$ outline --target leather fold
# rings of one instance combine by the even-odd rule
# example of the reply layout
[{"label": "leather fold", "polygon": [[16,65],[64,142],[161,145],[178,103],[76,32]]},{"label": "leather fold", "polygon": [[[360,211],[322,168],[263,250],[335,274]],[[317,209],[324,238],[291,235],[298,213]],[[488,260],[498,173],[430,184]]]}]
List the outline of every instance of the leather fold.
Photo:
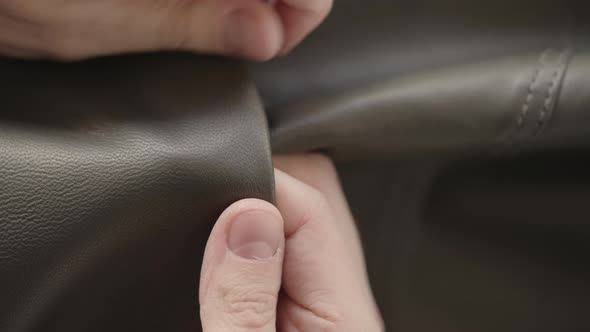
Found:
[{"label": "leather fold", "polygon": [[200,329],[197,291],[202,255],[209,232],[220,213],[233,202],[243,198],[257,198],[272,201],[274,186],[266,120],[259,98],[242,65],[228,60],[177,54],[161,54],[107,58],[69,65],[0,60],[2,111],[0,115],[0,313],[0,330],[8,332],[46,331],[192,331]]}]

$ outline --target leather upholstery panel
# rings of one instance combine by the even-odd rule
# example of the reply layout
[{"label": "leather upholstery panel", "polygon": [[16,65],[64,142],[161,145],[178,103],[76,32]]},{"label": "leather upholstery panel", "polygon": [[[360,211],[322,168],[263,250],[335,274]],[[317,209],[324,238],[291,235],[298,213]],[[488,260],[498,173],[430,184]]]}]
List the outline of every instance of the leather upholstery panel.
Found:
[{"label": "leather upholstery panel", "polygon": [[333,13],[323,25],[290,55],[265,64],[253,65],[251,69],[268,110],[272,126],[273,149],[283,152],[322,149],[341,159],[377,158],[434,152],[468,154],[476,152],[567,146],[585,139],[586,126],[576,118],[585,116],[583,101],[588,94],[587,63],[590,28],[590,8],[587,1],[571,0],[562,1],[530,0],[507,1],[430,0],[408,1],[371,0],[364,1],[343,0],[336,1]]},{"label": "leather upholstery panel", "polygon": [[177,55],[149,55],[96,60],[74,65],[1,61],[3,106],[0,115],[0,283],[0,330],[8,332],[41,331],[186,331],[199,329],[197,296],[200,262],[209,230],[221,211],[234,201],[248,197],[273,200],[272,171],[265,117],[257,95],[240,65],[219,59]]},{"label": "leather upholstery panel", "polygon": [[536,54],[506,57],[493,61],[466,64],[415,73],[323,97],[306,99],[271,111],[273,148],[277,151],[288,152],[304,150],[327,150],[336,157],[351,158],[394,156],[434,152],[441,153],[480,153],[529,148],[565,147],[590,143],[586,107],[590,93],[587,82],[590,74],[590,56],[586,54],[572,54],[571,49],[557,50],[549,49]]},{"label": "leather upholstery panel", "polygon": [[470,63],[479,63],[507,57],[540,52],[548,48],[559,49],[573,48],[577,51],[588,50],[590,29],[590,4],[583,0],[507,0],[485,1],[457,0],[364,0],[361,4],[356,0],[335,0],[333,12],[324,24],[289,55],[271,62],[252,66],[252,71],[267,107],[282,108],[309,98],[324,97],[398,77],[416,73]]},{"label": "leather upholstery panel", "polygon": [[[344,183],[364,238],[371,279],[389,328],[398,331],[587,331],[587,243],[586,176],[576,167],[571,178],[565,176],[587,153],[590,58],[588,54],[589,14],[587,1],[366,0],[337,0],[330,19],[290,56],[250,68],[263,97],[272,133],[271,139],[275,152],[326,151],[341,160],[357,160],[359,164],[340,164]],[[68,65],[0,60],[2,109],[0,115],[0,331],[198,331],[197,283],[200,258],[209,230],[219,213],[234,201],[248,196],[272,200],[273,190],[268,133],[261,104],[243,69],[229,61],[175,54],[116,57]],[[541,157],[524,161],[519,155],[530,150]],[[531,175],[517,167],[521,164],[540,171]],[[562,149],[581,149],[562,160]],[[474,155],[486,157],[481,164],[469,162]],[[562,204],[564,218],[558,219]]]}]

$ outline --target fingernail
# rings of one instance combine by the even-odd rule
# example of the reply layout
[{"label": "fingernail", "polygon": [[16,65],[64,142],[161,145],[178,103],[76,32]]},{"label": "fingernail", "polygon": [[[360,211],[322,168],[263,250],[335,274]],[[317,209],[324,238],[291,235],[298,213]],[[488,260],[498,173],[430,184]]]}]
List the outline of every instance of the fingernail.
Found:
[{"label": "fingernail", "polygon": [[237,255],[244,258],[257,260],[264,259],[268,259],[274,256],[277,251],[284,236],[282,221],[278,217],[273,214],[261,211],[252,211],[237,216],[230,224],[228,234],[228,248]]}]

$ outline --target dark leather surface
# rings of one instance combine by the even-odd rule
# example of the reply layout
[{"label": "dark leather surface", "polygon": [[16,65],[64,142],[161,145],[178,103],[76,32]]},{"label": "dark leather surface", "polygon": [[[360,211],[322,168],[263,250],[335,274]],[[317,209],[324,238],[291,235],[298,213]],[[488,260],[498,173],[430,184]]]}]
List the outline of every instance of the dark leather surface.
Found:
[{"label": "dark leather surface", "polygon": [[[590,300],[588,231],[590,187],[586,172],[589,154],[590,55],[588,45],[590,12],[586,1],[507,1],[425,0],[417,1],[339,0],[330,19],[293,54],[266,64],[249,67],[263,98],[275,152],[324,150],[339,160],[343,182],[364,239],[372,284],[389,329],[402,332],[441,331],[590,331],[587,309]],[[153,55],[103,59],[71,65],[1,61],[0,167],[0,331],[185,331],[197,328],[196,288],[201,251],[211,226],[220,211],[235,200],[248,196],[272,200],[272,178],[266,125],[260,102],[244,71],[229,61],[182,55]]]},{"label": "dark leather surface", "polygon": [[2,110],[0,114],[0,296],[0,332],[47,331],[193,331],[199,328],[197,294],[201,256],[212,224],[223,209],[236,200],[249,197],[271,200],[273,193],[271,166],[265,118],[259,100],[242,67],[230,61],[190,56],[161,55],[97,60],[88,63],[69,65],[0,61]]},{"label": "dark leather surface", "polygon": [[366,161],[342,162],[339,167],[345,189],[362,234],[372,285],[389,331],[427,332],[486,331],[542,332],[561,331],[575,332],[590,330],[590,265],[586,263],[590,255],[590,224],[588,163],[590,154],[588,150],[560,150],[512,157],[443,159],[439,157],[404,158],[390,161]]},{"label": "dark leather surface", "polygon": [[548,48],[560,49],[571,48],[581,51],[589,47],[590,4],[582,0],[501,0],[493,1],[449,0],[367,0],[360,3],[355,0],[335,1],[333,12],[324,24],[288,56],[266,63],[252,66],[252,70],[266,104],[273,107],[283,107],[310,97],[328,96],[396,77],[459,65],[533,53],[539,53]]},{"label": "dark leather surface", "polygon": [[588,3],[580,1],[431,1],[402,1],[368,0],[360,4],[356,1],[343,0],[336,3],[333,14],[324,25],[291,55],[268,64],[253,66],[252,71],[268,108],[272,127],[273,150],[283,152],[322,149],[341,159],[348,159],[432,153],[486,153],[506,150],[568,146],[589,141],[586,120],[589,31]]},{"label": "dark leather surface", "polygon": [[419,154],[431,152],[447,152],[488,153],[496,151],[531,148],[564,147],[575,145],[587,145],[590,141],[589,121],[586,106],[590,103],[587,80],[590,75],[590,55],[573,53],[567,50],[547,50],[537,54],[509,57],[493,61],[461,65],[393,78],[387,81],[324,97],[312,98],[275,111],[272,115],[276,121],[273,130],[273,145],[277,151],[291,151],[324,149],[341,158],[357,158],[373,156]]},{"label": "dark leather surface", "polygon": [[590,272],[586,263],[590,257],[588,224],[590,191],[586,174],[590,139],[588,62],[590,11],[586,1],[474,1],[436,0],[402,1],[372,0],[363,1],[337,0],[331,18],[290,56],[251,68],[268,110],[274,151],[284,152],[322,150],[339,159],[342,179],[364,240],[371,281],[388,329],[401,332],[514,331],[590,331]]}]

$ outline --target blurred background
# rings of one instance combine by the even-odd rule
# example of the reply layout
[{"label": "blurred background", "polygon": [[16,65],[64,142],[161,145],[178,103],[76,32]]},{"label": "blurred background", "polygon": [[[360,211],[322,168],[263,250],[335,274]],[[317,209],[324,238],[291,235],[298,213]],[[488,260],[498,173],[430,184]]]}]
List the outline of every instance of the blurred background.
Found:
[{"label": "blurred background", "polygon": [[[332,14],[321,28],[287,57],[251,67],[269,114],[275,150],[319,149],[336,156],[346,191],[363,236],[373,288],[390,331],[412,332],[507,331],[590,331],[590,176],[588,102],[590,81],[575,80],[576,75],[589,77],[586,54],[589,44],[590,7],[586,1],[475,1],[427,0],[409,1],[375,0],[337,0]],[[511,126],[524,101],[534,71],[552,73],[560,53],[569,65],[560,94],[556,93],[553,118],[543,135],[531,134],[513,134]],[[545,89],[544,82],[539,82],[538,89]],[[543,100],[547,91],[538,92]]]}]

